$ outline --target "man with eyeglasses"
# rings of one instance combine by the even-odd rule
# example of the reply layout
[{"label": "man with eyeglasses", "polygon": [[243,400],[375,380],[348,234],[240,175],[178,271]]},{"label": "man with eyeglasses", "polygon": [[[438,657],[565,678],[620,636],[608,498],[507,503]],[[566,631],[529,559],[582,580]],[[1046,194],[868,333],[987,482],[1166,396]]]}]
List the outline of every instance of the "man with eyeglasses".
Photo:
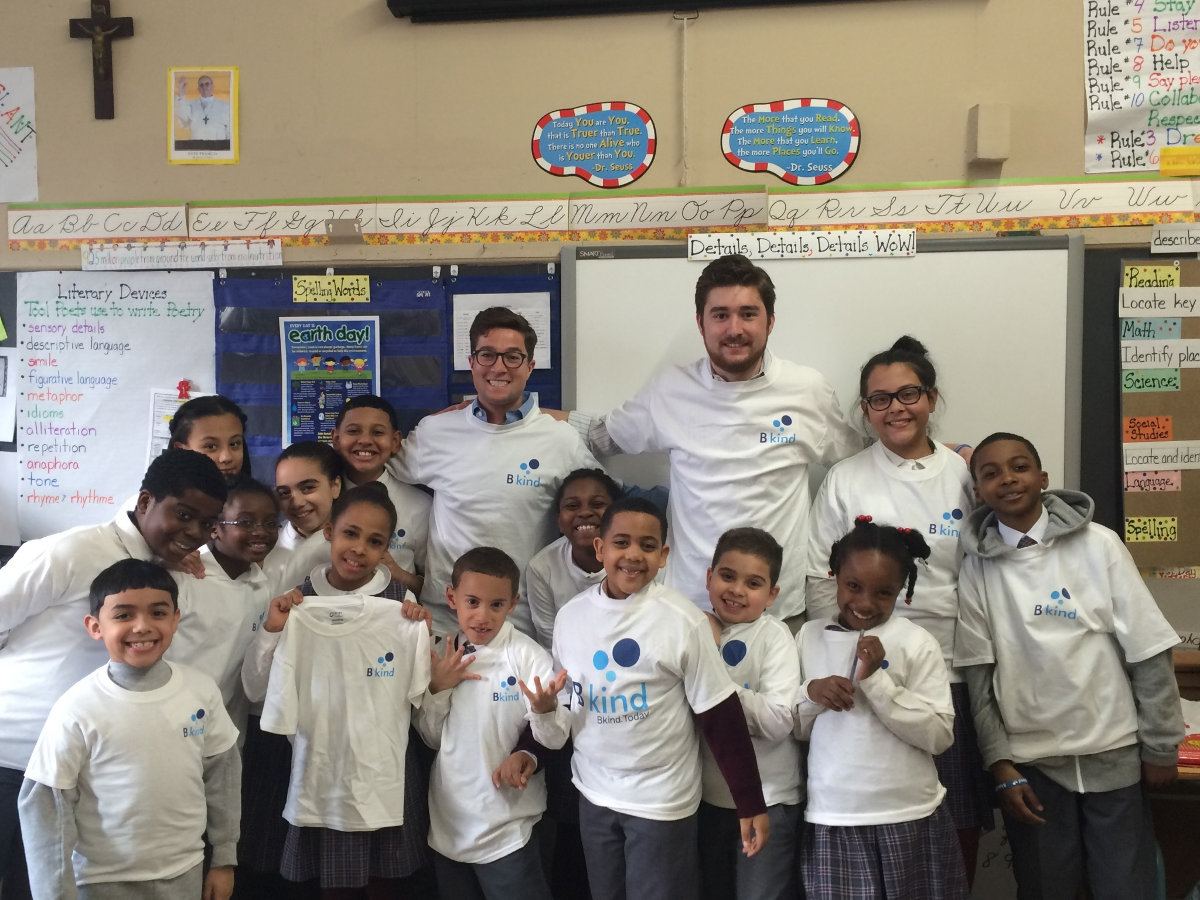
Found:
[{"label": "man with eyeglasses", "polygon": [[[520,592],[524,596],[524,569],[532,556],[556,537],[551,510],[559,482],[574,469],[600,467],[575,430],[547,416],[539,415],[537,403],[525,387],[534,367],[535,332],[524,317],[502,306],[480,311],[470,327],[470,366],[477,397],[468,407],[425,417],[404,441],[399,453],[388,462],[389,471],[402,481],[424,484],[434,490],[429,529],[426,578],[420,601],[432,611],[435,634],[450,634],[457,630],[457,620],[445,601],[454,560],[476,546],[498,546],[516,561],[522,573]],[[522,601],[509,618],[521,632],[534,637],[529,607]]]}]

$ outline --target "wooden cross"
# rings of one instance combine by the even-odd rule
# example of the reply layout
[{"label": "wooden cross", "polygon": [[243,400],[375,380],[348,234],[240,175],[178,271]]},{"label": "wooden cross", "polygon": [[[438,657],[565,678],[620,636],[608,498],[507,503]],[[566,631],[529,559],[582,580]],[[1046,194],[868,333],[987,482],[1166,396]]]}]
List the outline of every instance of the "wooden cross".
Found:
[{"label": "wooden cross", "polygon": [[94,118],[99,119],[111,119],[115,118],[114,105],[112,55],[111,41],[115,38],[130,37],[134,34],[133,18],[129,17],[112,18],[110,8],[110,0],[91,0],[91,17],[87,19],[71,19],[69,33],[71,38],[85,38],[91,41],[94,93]]}]

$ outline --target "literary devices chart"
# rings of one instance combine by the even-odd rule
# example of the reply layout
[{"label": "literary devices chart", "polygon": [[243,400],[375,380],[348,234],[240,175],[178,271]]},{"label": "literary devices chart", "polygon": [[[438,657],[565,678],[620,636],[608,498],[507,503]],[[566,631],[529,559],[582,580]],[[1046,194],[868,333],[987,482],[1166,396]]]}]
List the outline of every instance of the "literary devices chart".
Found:
[{"label": "literary devices chart", "polygon": [[17,380],[18,526],[23,539],[35,538],[73,526],[108,521],[138,489],[148,460],[151,389],[170,389],[186,378],[195,390],[211,392],[214,381],[214,310],[211,272],[128,272],[124,273],[42,272],[19,274],[17,288]]}]

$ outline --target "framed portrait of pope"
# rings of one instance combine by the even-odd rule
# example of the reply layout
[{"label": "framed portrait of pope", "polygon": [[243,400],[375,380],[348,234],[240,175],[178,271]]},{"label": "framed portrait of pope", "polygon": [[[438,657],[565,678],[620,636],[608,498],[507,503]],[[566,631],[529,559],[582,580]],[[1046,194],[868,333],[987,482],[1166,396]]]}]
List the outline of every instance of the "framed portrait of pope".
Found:
[{"label": "framed portrait of pope", "polygon": [[238,160],[238,68],[232,67],[190,68],[172,67],[168,69],[168,161],[173,164],[236,164]]}]

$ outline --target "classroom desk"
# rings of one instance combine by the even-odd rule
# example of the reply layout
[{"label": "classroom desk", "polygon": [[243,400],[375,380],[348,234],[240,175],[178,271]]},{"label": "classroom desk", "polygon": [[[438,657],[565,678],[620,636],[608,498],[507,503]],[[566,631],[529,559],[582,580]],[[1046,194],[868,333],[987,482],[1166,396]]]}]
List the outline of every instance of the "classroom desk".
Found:
[{"label": "classroom desk", "polygon": [[[1163,857],[1166,876],[1166,894],[1168,898],[1182,898],[1200,879],[1200,855],[1197,851],[1197,837],[1200,833],[1200,766],[1179,766],[1179,782],[1166,789],[1150,793],[1156,835]],[[1174,660],[1181,696],[1186,699],[1200,700],[1200,651],[1175,651]]]}]

